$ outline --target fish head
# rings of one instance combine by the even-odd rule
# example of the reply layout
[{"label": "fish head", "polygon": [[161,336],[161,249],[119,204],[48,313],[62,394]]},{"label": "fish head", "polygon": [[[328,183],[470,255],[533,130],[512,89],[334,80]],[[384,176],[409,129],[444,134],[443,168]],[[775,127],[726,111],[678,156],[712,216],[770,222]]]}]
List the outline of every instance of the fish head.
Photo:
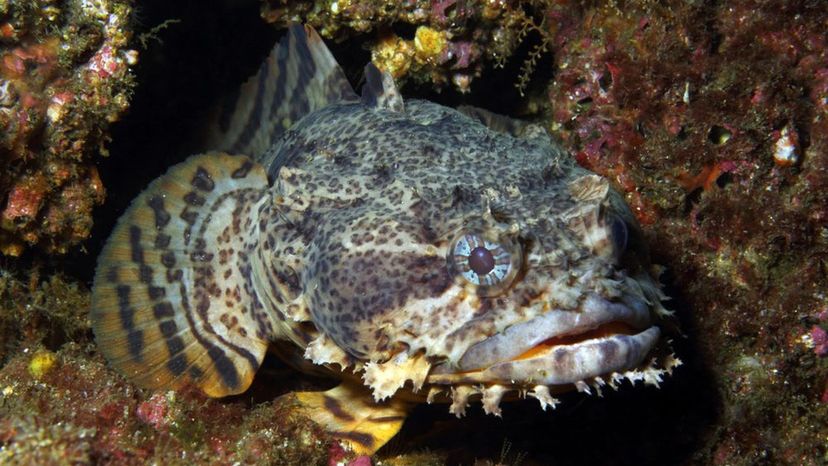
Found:
[{"label": "fish head", "polygon": [[[364,174],[354,182],[354,190],[375,193],[348,208],[328,211],[307,253],[309,266],[302,272],[307,307],[319,334],[305,354],[316,363],[349,360],[364,371],[363,377],[378,399],[388,397],[410,380],[415,390],[425,385],[448,388],[497,386],[506,391],[542,386],[561,388],[640,368],[662,336],[656,321],[669,313],[660,305],[664,296],[652,275],[641,232],[630,209],[604,178],[573,166],[562,168],[553,163],[525,167],[505,176],[500,184],[482,181],[473,173],[454,173],[446,178],[473,180],[462,184],[436,184],[397,177],[377,189]],[[348,358],[331,358],[341,350]],[[399,171],[416,177],[416,170]]]}]

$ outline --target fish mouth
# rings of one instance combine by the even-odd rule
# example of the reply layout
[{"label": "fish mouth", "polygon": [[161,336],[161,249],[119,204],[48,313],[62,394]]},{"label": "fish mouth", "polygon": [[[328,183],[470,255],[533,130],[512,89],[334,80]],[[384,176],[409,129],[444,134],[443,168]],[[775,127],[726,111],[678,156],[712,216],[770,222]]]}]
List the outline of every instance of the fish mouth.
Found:
[{"label": "fish mouth", "polygon": [[653,326],[648,304],[639,298],[627,296],[617,301],[611,301],[594,294],[586,297],[577,311],[553,310],[524,323],[514,325],[497,334],[471,346],[453,368],[445,364],[435,367],[427,379],[427,383],[439,385],[465,383],[498,383],[506,385],[560,385],[573,384],[615,372],[621,372],[638,367],[660,339],[660,328]]}]

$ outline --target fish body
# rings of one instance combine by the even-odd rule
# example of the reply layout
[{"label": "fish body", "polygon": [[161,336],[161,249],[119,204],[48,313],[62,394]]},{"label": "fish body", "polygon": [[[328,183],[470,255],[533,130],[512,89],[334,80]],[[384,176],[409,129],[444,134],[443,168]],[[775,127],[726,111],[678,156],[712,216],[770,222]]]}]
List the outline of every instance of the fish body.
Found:
[{"label": "fish body", "polygon": [[646,249],[632,212],[605,179],[579,167],[542,129],[474,108],[453,109],[422,100],[403,100],[389,75],[368,64],[362,96],[357,96],[314,30],[295,25],[258,72],[218,116],[210,144],[222,151],[193,156],[152,183],[122,217],[98,260],[91,315],[98,345],[111,364],[141,386],[156,388],[198,387],[209,396],[225,396],[246,391],[269,346],[277,342],[282,356],[299,369],[339,377],[344,383],[328,392],[296,394],[307,413],[359,452],[373,452],[395,434],[413,401],[446,401],[454,414],[462,415],[470,401],[481,400],[485,412],[500,415],[500,400],[520,393],[538,398],[543,408],[558,403],[553,394],[570,389],[589,391],[627,378],[657,384],[679,361],[661,350],[658,320],[670,313],[661,306],[662,292],[650,273]]}]

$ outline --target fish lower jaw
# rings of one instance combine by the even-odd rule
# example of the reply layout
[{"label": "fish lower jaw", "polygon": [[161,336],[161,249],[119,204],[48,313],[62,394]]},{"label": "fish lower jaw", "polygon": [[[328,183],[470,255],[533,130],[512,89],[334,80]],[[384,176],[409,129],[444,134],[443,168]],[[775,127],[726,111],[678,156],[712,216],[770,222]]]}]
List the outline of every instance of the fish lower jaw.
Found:
[{"label": "fish lower jaw", "polygon": [[474,344],[468,348],[452,367],[435,368],[437,372],[476,372],[505,363],[533,358],[550,347],[571,347],[575,344],[602,337],[610,337],[617,334],[632,335],[650,328],[653,324],[649,308],[646,302],[631,297],[621,300],[609,300],[593,293],[586,296],[577,310],[551,310],[526,321],[510,325],[498,333]]},{"label": "fish lower jaw", "polygon": [[531,356],[498,364],[480,371],[449,374],[430,374],[426,380],[428,388],[428,402],[436,401],[440,397],[448,397],[451,403],[449,411],[461,418],[471,401],[479,399],[485,412],[497,416],[501,414],[500,403],[505,396],[523,398],[529,396],[537,399],[543,410],[550,406],[554,408],[560,402],[553,395],[574,389],[582,393],[602,395],[602,388],[609,387],[616,390],[624,380],[629,380],[633,385],[640,380],[647,385],[659,386],[665,374],[670,374],[673,368],[681,364],[680,360],[670,355],[658,364],[655,358],[645,364],[645,359],[659,340],[660,334],[658,327],[653,326],[633,335],[618,334],[585,340],[567,345],[556,345],[533,350]]}]

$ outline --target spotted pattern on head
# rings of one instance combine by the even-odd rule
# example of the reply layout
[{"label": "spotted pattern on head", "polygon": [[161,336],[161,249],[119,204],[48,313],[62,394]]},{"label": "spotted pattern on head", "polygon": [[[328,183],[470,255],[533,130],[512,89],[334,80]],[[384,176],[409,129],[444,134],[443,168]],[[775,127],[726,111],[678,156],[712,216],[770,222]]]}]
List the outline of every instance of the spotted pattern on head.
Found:
[{"label": "spotted pattern on head", "polygon": [[[613,263],[597,260],[576,230],[570,227],[583,214],[578,210],[585,204],[571,194],[566,182],[589,174],[571,164],[550,141],[520,139],[491,131],[457,111],[423,101],[408,101],[404,112],[368,107],[357,103],[333,105],[306,116],[263,156],[273,181],[271,223],[266,230],[273,239],[270,264],[262,270],[289,270],[298,277],[304,303],[315,325],[349,354],[363,360],[382,361],[403,350],[413,352],[426,348],[430,355],[453,358],[476,340],[493,334],[509,322],[524,320],[541,311],[541,302],[575,308],[582,290],[566,284],[578,263],[596,275],[613,275]],[[527,245],[526,259],[535,263],[500,296],[489,296],[452,274],[447,258],[448,246],[458,233],[481,232],[495,239]],[[604,202],[603,198],[592,201],[594,207]],[[475,319],[477,326],[464,325]]]}]

